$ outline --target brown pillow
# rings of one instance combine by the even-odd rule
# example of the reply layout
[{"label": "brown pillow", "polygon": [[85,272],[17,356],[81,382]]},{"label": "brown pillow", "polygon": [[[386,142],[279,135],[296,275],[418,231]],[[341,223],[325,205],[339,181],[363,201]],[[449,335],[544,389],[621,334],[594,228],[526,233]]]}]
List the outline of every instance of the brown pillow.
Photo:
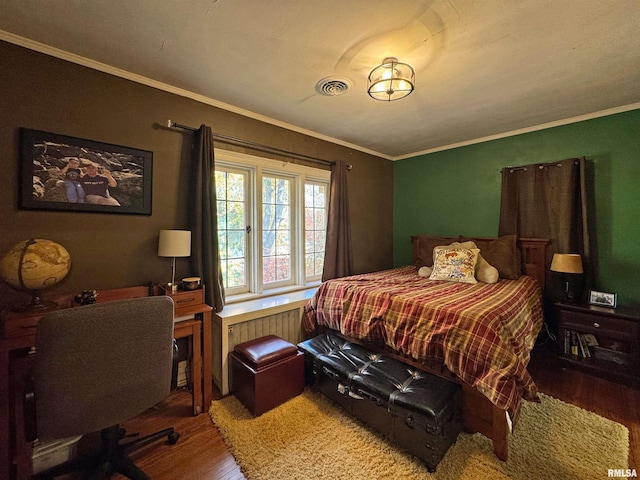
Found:
[{"label": "brown pillow", "polygon": [[517,239],[516,235],[507,235],[493,239],[464,238],[464,241],[473,241],[480,250],[482,257],[491,265],[497,269],[501,278],[510,279],[518,279],[521,271],[520,266],[519,253],[517,247]]},{"label": "brown pillow", "polygon": [[419,268],[423,266],[433,267],[433,249],[437,246],[448,245],[455,241],[459,241],[460,237],[449,237],[433,236],[422,234],[411,236],[411,238],[413,249],[413,264]]}]

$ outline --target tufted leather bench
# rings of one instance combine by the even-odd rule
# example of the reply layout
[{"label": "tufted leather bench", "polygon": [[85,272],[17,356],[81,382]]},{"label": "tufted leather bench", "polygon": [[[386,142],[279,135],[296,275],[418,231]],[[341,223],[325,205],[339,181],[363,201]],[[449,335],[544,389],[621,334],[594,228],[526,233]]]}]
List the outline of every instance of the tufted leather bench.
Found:
[{"label": "tufted leather bench", "polygon": [[304,387],[304,356],[294,345],[275,335],[268,335],[235,346],[234,351],[230,353],[231,375],[231,391],[251,412],[255,417],[302,393]]},{"label": "tufted leather bench", "polygon": [[340,405],[348,412],[422,460],[430,471],[434,470],[462,430],[462,394],[460,385],[411,367],[396,360],[370,351],[362,346],[347,341],[335,335],[328,334],[315,337],[299,344],[298,348],[305,354],[305,375],[307,383],[316,383],[322,393]]}]

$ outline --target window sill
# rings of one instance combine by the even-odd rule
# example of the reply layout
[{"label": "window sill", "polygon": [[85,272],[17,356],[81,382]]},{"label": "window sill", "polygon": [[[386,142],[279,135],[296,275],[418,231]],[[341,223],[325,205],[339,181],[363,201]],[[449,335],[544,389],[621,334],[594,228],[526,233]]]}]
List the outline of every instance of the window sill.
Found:
[{"label": "window sill", "polygon": [[262,294],[254,293],[244,293],[226,297],[225,307],[231,305],[244,302],[277,296],[285,295],[297,291],[303,291],[311,289],[315,291],[320,285],[322,281],[315,281],[300,285],[288,286],[264,291]]},{"label": "window sill", "polygon": [[294,289],[288,288],[285,292],[277,293],[274,291],[268,294],[258,295],[253,294],[249,295],[234,296],[225,306],[221,312],[216,313],[217,316],[223,319],[229,320],[233,319],[234,323],[277,313],[283,311],[304,306],[315,293],[320,283],[316,285],[301,287]]}]

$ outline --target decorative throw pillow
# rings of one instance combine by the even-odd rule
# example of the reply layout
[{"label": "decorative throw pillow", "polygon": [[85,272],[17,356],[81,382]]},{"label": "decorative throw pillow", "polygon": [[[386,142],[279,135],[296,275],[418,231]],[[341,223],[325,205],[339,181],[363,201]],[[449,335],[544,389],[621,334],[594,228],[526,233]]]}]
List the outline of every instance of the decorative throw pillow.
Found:
[{"label": "decorative throw pillow", "polygon": [[483,282],[488,284],[492,284],[497,283],[499,277],[499,273],[498,269],[489,264],[479,253],[476,269],[476,277],[478,281]]},{"label": "decorative throw pillow", "polygon": [[521,269],[519,251],[517,247],[517,237],[514,235],[506,235],[501,237],[489,239],[464,237],[463,241],[473,241],[481,251],[484,258],[493,266],[498,269],[500,278],[511,279],[515,279],[519,278]]},{"label": "decorative throw pillow", "polygon": [[[476,265],[475,274],[476,279],[481,282],[491,284],[497,283],[499,276],[498,269],[494,267],[486,261],[482,255],[482,251],[481,248]],[[472,249],[477,248],[476,244],[472,241],[467,241],[465,242],[454,242],[450,244],[450,247],[454,247]]]},{"label": "decorative throw pillow", "polygon": [[475,268],[477,261],[479,249],[472,249],[440,247],[434,249],[434,262],[433,271],[428,279],[433,280],[443,280],[467,283],[477,283],[475,276]]}]

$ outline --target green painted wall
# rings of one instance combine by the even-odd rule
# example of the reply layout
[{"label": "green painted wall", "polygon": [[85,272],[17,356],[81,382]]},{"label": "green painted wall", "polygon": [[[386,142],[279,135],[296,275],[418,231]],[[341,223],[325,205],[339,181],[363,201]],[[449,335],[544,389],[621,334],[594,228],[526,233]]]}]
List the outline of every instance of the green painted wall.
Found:
[{"label": "green painted wall", "polygon": [[596,258],[596,286],[598,290],[618,293],[619,304],[640,304],[640,250],[636,243],[640,237],[640,109],[619,114],[402,160],[394,162],[394,266],[411,264],[410,235],[420,233],[443,235],[496,236],[498,230],[501,180],[499,172],[502,167],[554,161],[574,157],[586,157],[592,166],[593,188],[591,227]]}]

